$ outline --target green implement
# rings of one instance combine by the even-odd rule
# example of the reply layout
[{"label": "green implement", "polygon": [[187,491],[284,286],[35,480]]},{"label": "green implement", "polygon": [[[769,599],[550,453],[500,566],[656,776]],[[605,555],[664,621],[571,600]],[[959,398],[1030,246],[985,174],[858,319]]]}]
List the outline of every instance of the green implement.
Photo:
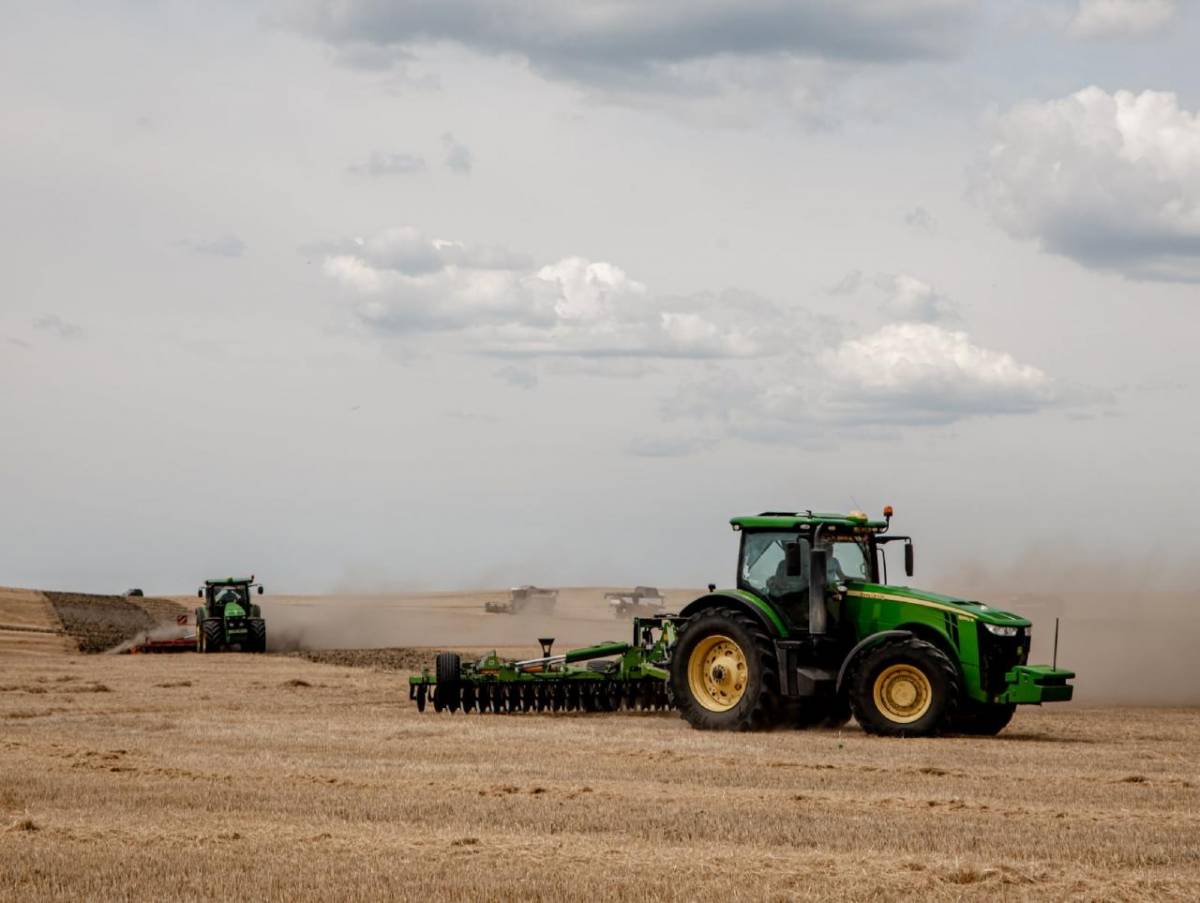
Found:
[{"label": "green implement", "polygon": [[657,710],[671,708],[665,665],[668,649],[674,637],[674,624],[667,618],[635,619],[632,643],[609,642],[554,654],[552,638],[539,639],[543,655],[523,660],[501,659],[494,651],[474,662],[463,662],[456,652],[439,653],[433,674],[428,669],[409,678],[410,698],[421,712],[431,702],[435,711],[495,713],[578,711]]}]

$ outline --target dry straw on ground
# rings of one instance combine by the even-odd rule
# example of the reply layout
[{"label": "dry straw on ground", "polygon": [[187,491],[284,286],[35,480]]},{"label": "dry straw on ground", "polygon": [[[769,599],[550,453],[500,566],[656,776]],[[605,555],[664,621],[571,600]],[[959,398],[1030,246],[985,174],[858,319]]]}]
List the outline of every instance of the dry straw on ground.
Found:
[{"label": "dry straw on ground", "polygon": [[1049,707],[1020,712],[1009,730],[996,739],[884,740],[856,730],[722,735],[692,732],[672,714],[463,716],[418,714],[405,697],[403,674],[284,656],[89,656],[61,654],[0,656],[0,900],[138,899],[685,900],[1200,900],[1200,712],[1192,709]]}]

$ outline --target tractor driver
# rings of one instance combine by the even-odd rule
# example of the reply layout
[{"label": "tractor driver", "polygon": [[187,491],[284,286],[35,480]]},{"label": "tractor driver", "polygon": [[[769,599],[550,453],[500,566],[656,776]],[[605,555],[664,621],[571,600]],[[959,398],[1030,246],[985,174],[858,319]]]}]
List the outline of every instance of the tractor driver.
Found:
[{"label": "tractor driver", "polygon": [[236,591],[231,588],[225,588],[216,596],[215,601],[216,605],[222,609],[228,604],[238,602],[239,597]]}]

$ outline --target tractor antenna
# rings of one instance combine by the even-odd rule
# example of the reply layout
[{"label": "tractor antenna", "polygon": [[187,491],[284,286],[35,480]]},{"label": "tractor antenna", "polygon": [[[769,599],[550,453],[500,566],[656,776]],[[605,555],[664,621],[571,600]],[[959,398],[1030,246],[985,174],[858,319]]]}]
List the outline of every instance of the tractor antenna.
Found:
[{"label": "tractor antenna", "polygon": [[1059,625],[1060,619],[1056,616],[1055,623],[1055,629],[1053,651],[1053,658],[1052,667],[1057,668],[1057,657],[1059,634]]}]

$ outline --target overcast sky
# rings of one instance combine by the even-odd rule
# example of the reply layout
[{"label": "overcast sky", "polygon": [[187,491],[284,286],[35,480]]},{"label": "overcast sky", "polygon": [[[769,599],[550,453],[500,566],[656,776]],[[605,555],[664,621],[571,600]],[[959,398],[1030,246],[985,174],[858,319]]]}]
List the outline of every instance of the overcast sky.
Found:
[{"label": "overcast sky", "polygon": [[764,509],[897,507],[897,528],[917,535],[922,584],[971,562],[1003,568],[1036,547],[1054,543],[1153,571],[1189,562],[1196,536],[1200,282],[1200,3],[1183,0],[891,0],[659,0],[303,0],[200,2],[9,3],[0,41],[0,584],[97,590],[185,591],[205,576],[252,570],[277,590],[732,581],[735,544],[727,518]]}]

